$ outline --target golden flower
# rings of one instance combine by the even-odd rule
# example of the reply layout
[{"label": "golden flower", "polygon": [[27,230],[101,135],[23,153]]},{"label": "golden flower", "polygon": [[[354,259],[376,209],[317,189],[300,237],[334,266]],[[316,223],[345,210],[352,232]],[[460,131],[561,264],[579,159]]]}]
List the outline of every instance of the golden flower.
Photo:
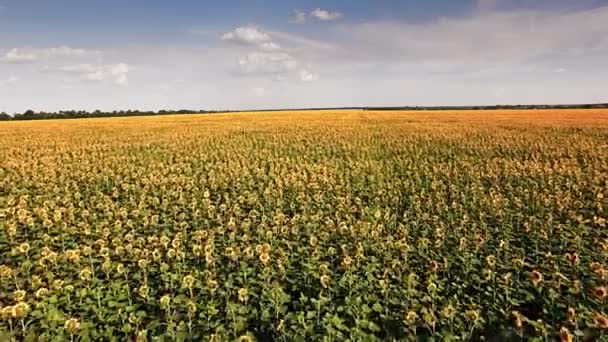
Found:
[{"label": "golden flower", "polygon": [[518,311],[512,311],[511,314],[514,324],[516,327],[516,328],[520,329],[523,327],[522,316]]},{"label": "golden flower", "polygon": [[259,260],[265,265],[267,265],[270,260],[270,255],[268,253],[264,252],[262,252],[259,257]]},{"label": "golden flower", "polygon": [[594,321],[596,325],[599,329],[606,330],[608,330],[608,319],[605,315],[598,313],[597,312],[594,316]]},{"label": "golden flower", "polygon": [[27,292],[23,290],[17,290],[13,292],[13,297],[16,302],[19,302],[25,300],[25,299]]},{"label": "golden flower", "polygon": [[494,268],[494,267],[496,264],[496,257],[494,255],[490,255],[486,257],[486,263],[487,263],[489,267]]},{"label": "golden flower", "polygon": [[469,310],[465,312],[465,319],[470,322],[476,322],[479,318],[479,312],[475,310]]},{"label": "golden flower", "polygon": [[145,342],[149,339],[147,339],[148,331],[146,330],[140,330],[139,332],[138,330],[136,337],[135,342]]},{"label": "golden flower", "polygon": [[197,306],[195,302],[191,300],[188,300],[186,304],[186,307],[188,314],[193,315],[197,310]]},{"label": "golden flower", "polygon": [[238,298],[240,302],[245,303],[247,302],[249,297],[249,293],[247,288],[240,288],[238,291]]},{"label": "golden flower", "polygon": [[570,332],[566,327],[562,327],[560,330],[560,341],[563,342],[572,342],[573,340],[573,336]]},{"label": "golden flower", "polygon": [[409,311],[406,315],[405,320],[407,323],[412,324],[416,322],[419,318],[418,314],[417,313],[413,311]]},{"label": "golden flower", "polygon": [[80,271],[80,272],[79,276],[81,280],[86,281],[90,280],[92,277],[92,270],[88,267],[85,268]]},{"label": "golden flower", "polygon": [[539,272],[535,270],[530,273],[530,277],[532,282],[535,287],[538,287],[543,280],[543,278],[542,273]]},{"label": "golden flower", "polygon": [[594,287],[596,288],[592,289],[592,293],[596,298],[600,300],[604,300],[608,295],[606,287],[600,286],[602,287]]},{"label": "golden flower", "polygon": [[309,242],[311,246],[315,246],[316,245],[318,241],[316,237],[315,236],[311,236],[309,240]]},{"label": "golden flower", "polygon": [[573,324],[577,323],[576,322],[576,312],[574,308],[570,307],[569,307],[567,311],[567,317],[569,321]]},{"label": "golden flower", "polygon": [[63,280],[57,279],[58,280],[54,280],[52,284],[52,288],[57,291],[58,291],[62,290],[64,282]]},{"label": "golden flower", "polygon": [[25,318],[30,311],[30,307],[27,303],[23,302],[20,302],[13,306],[13,312],[12,310],[13,318],[20,319],[21,319]]},{"label": "golden flower", "polygon": [[124,265],[119,263],[118,265],[117,263],[116,270],[117,274],[121,275],[125,273],[125,270]]},{"label": "golden flower", "polygon": [[48,295],[49,291],[47,288],[41,287],[43,288],[38,289],[35,294],[36,298],[42,298]]},{"label": "golden flower", "polygon": [[103,271],[107,273],[111,270],[112,266],[112,265],[111,261],[107,260],[103,262],[101,266],[102,271]]},{"label": "golden flower", "polygon": [[196,279],[194,276],[190,275],[186,275],[185,277],[184,275],[182,282],[182,286],[189,289],[193,288],[194,285],[196,281]]},{"label": "golden flower", "polygon": [[29,252],[30,248],[30,247],[29,243],[25,242],[18,246],[18,251],[23,254],[27,254]]},{"label": "golden flower", "polygon": [[514,265],[518,267],[523,267],[525,263],[523,259],[519,258],[514,258],[511,260]]},{"label": "golden flower", "polygon": [[6,265],[0,265],[0,278],[7,278],[12,276],[14,272],[12,268]]},{"label": "golden flower", "polygon": [[571,264],[576,265],[580,264],[580,258],[577,253],[566,253],[565,255],[565,259]]},{"label": "golden flower", "polygon": [[247,335],[242,335],[236,340],[239,342],[253,342],[254,340],[251,336]]},{"label": "golden flower", "polygon": [[351,265],[353,261],[353,260],[350,256],[346,255],[343,259],[343,264],[347,267]]},{"label": "golden flower", "polygon": [[582,288],[582,285],[580,280],[577,280],[573,281],[571,286],[569,290],[573,293],[576,294],[580,293]]},{"label": "golden flower", "polygon": [[88,256],[92,254],[93,252],[93,251],[92,247],[88,246],[84,246],[82,249],[82,254],[85,254],[83,255]]},{"label": "golden flower", "polygon": [[443,308],[441,312],[443,316],[449,319],[450,319],[455,316],[457,312],[455,308],[450,304],[449,304]]},{"label": "golden flower", "polygon": [[431,270],[432,272],[436,272],[439,268],[439,263],[436,261],[432,261],[431,264]]},{"label": "golden flower", "polygon": [[320,280],[321,285],[325,288],[328,288],[331,279],[328,275],[324,274],[325,275],[321,275]]},{"label": "golden flower", "polygon": [[64,324],[64,328],[67,332],[71,334],[75,334],[80,328],[80,323],[78,319],[74,318],[69,318],[71,319],[66,320]]},{"label": "golden flower", "polygon": [[169,308],[171,302],[171,298],[169,295],[165,295],[161,297],[159,301],[161,306],[162,307],[166,309]]},{"label": "golden flower", "polygon": [[146,284],[142,285],[138,288],[138,292],[141,297],[147,298],[147,297],[149,293],[149,288]]},{"label": "golden flower", "polygon": [[206,282],[206,286],[212,291],[213,291],[218,288],[218,282],[213,279],[208,279]]},{"label": "golden flower", "polygon": [[9,320],[13,318],[14,316],[14,307],[12,306],[7,306],[0,309],[0,317],[5,320]]}]

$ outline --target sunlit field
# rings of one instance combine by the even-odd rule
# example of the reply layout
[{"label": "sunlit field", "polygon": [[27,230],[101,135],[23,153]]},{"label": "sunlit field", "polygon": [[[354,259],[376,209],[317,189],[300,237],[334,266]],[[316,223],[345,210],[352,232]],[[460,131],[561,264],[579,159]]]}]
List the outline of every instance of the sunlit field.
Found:
[{"label": "sunlit field", "polygon": [[300,341],[451,340],[470,341],[485,338],[591,341],[608,339],[608,110],[533,110],[527,111],[415,112],[333,111],[248,113],[41,121],[0,123],[0,339],[53,341],[126,340]]}]

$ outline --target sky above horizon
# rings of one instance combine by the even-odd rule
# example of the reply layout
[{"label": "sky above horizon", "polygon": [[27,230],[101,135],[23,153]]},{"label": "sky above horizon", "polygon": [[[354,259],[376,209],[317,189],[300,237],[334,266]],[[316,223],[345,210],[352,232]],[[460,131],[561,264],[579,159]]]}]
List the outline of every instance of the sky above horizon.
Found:
[{"label": "sky above horizon", "polygon": [[368,106],[461,105],[587,103],[608,102],[608,0],[373,0],[302,1],[298,0],[227,0],[223,1],[95,0],[0,0],[0,112],[49,111],[78,109],[93,110],[139,109],[144,110],[177,109],[243,109]]}]

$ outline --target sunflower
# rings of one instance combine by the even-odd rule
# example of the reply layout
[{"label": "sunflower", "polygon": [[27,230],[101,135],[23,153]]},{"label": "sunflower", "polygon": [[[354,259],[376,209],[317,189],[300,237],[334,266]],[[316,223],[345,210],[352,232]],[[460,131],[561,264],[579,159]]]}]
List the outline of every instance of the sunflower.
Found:
[{"label": "sunflower", "polygon": [[259,260],[263,263],[261,264],[267,265],[269,263],[270,259],[270,255],[266,252],[262,252],[259,257]]},{"label": "sunflower", "polygon": [[183,287],[188,289],[192,289],[196,281],[196,278],[193,276],[191,275],[187,275],[183,277],[182,281],[182,285]]},{"label": "sunflower", "polygon": [[167,309],[169,308],[171,302],[171,298],[170,295],[165,295],[161,297],[159,301],[162,308]]},{"label": "sunflower", "polygon": [[64,324],[64,328],[68,333],[73,334],[77,332],[80,328],[80,323],[78,319],[74,318],[69,318],[71,319],[66,320]]},{"label": "sunflower", "polygon": [[520,329],[523,327],[522,316],[518,311],[512,311],[511,314],[514,324],[516,328]]},{"label": "sunflower", "polygon": [[418,314],[414,311],[409,311],[406,315],[405,317],[405,321],[410,324],[414,324],[419,318]]},{"label": "sunflower", "polygon": [[240,288],[237,293],[238,293],[238,297],[239,301],[243,303],[247,303],[249,297],[249,293],[247,288]]},{"label": "sunflower", "polygon": [[596,287],[592,289],[592,294],[598,299],[603,301],[608,296],[608,292],[606,288],[607,287],[600,286],[602,287]]},{"label": "sunflower", "polygon": [[16,302],[19,302],[24,300],[27,294],[27,292],[23,290],[17,290],[13,292],[13,297]]},{"label": "sunflower", "polygon": [[538,287],[543,280],[543,274],[535,270],[530,273],[530,277],[532,282],[535,287]]},{"label": "sunflower", "polygon": [[570,307],[569,307],[567,311],[567,317],[569,321],[573,324],[577,323],[576,322],[576,312],[574,308]]},{"label": "sunflower", "polygon": [[562,327],[560,331],[560,341],[563,342],[572,342],[573,340],[573,336],[570,332],[566,327]]},{"label": "sunflower", "polygon": [[604,330],[608,330],[608,319],[605,315],[598,313],[597,312],[594,316],[594,321],[596,326],[600,329]]}]

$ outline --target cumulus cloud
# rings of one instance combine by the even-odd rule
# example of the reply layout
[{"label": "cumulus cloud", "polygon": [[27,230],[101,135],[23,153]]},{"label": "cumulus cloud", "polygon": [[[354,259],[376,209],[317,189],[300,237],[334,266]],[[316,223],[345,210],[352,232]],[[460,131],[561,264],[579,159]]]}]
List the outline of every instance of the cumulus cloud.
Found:
[{"label": "cumulus cloud", "polygon": [[315,81],[319,79],[319,75],[313,73],[306,69],[301,69],[299,72],[299,77],[302,82],[311,82]]},{"label": "cumulus cloud", "polygon": [[0,58],[0,62],[17,64],[24,63],[28,63],[33,62],[38,60],[38,55],[32,52],[24,51],[22,49],[14,48],[4,54],[4,56]]},{"label": "cumulus cloud", "polygon": [[19,78],[14,76],[8,77],[10,78],[0,80],[0,87],[8,86],[15,83],[19,81]]},{"label": "cumulus cloud", "polygon": [[295,58],[287,53],[283,52],[251,52],[239,60],[240,71],[244,74],[274,74],[287,72],[296,69],[298,64]]},{"label": "cumulus cloud", "polygon": [[293,12],[293,16],[289,19],[289,23],[296,24],[303,24],[306,22],[306,18],[307,16],[306,12],[300,10],[296,10]]},{"label": "cumulus cloud", "polygon": [[583,51],[600,53],[606,49],[603,43],[608,33],[608,6],[595,9],[572,12],[546,12],[527,10],[486,13],[467,18],[440,19],[420,24],[411,24],[400,22],[372,22],[348,26],[342,32],[351,49],[349,55],[354,56],[353,51],[357,50],[359,57],[377,60],[397,60],[402,62],[421,61],[429,62],[442,61],[457,64],[465,64],[478,66],[482,63],[515,63],[538,59],[562,58],[574,55]]},{"label": "cumulus cloud", "polygon": [[67,46],[60,46],[58,47],[54,47],[42,49],[28,48],[13,48],[8,51],[0,58],[0,62],[13,64],[28,63],[32,63],[42,59],[46,59],[56,57],[65,57],[69,58],[74,57],[80,57],[89,54],[95,54],[99,53],[98,51],[72,48]]},{"label": "cumulus cloud", "polygon": [[255,26],[250,25],[246,26],[238,27],[232,31],[226,33],[222,35],[221,39],[225,41],[233,42],[238,44],[249,45],[256,45],[269,42],[271,37],[265,32]]},{"label": "cumulus cloud", "polygon": [[319,20],[324,21],[330,21],[339,19],[343,17],[342,13],[338,12],[332,12],[318,8],[314,9],[316,10],[311,11],[310,16]]},{"label": "cumulus cloud", "polygon": [[80,80],[84,81],[97,82],[108,80],[118,85],[124,85],[128,84],[128,72],[132,69],[127,63],[117,63],[119,64],[102,65],[82,64],[62,66],[54,69],[46,67],[42,70],[48,72],[53,71],[75,76]]},{"label": "cumulus cloud", "polygon": [[[293,73],[293,77],[298,77],[303,81],[312,81],[318,79],[318,75],[312,73],[308,71],[304,74],[295,71],[300,63],[297,57],[292,54],[300,47],[306,48],[306,44],[290,35],[272,31],[266,31],[254,25],[236,27],[235,29],[222,35],[220,39],[227,41],[246,46],[254,50],[249,52],[238,60],[238,68],[239,74],[251,76],[254,75],[271,75],[273,80],[281,79],[286,81],[288,73]],[[291,46],[285,47],[275,41],[275,39],[282,41]]]}]

